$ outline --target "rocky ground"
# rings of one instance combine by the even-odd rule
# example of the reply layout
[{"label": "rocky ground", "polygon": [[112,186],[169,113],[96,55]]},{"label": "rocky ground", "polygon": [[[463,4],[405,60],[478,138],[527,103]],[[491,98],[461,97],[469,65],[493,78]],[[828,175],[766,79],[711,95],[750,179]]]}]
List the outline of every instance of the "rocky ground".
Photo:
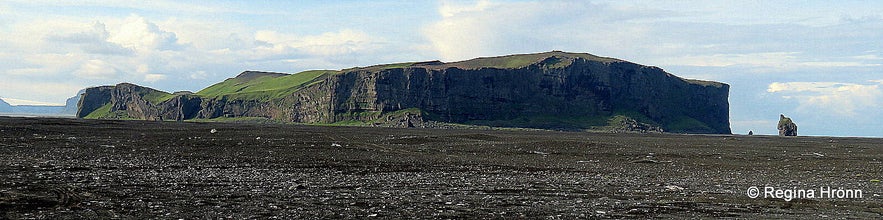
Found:
[{"label": "rocky ground", "polygon": [[[121,121],[0,117],[0,218],[25,219],[167,218],[171,219],[216,218],[520,218],[665,218],[726,217],[749,218],[883,218],[883,139],[808,137],[674,135],[668,134],[616,134],[539,131],[510,131],[321,127],[317,126]],[[862,198],[800,198],[789,201],[778,198],[750,198],[746,193],[751,186],[814,190],[825,186],[862,191]]]}]

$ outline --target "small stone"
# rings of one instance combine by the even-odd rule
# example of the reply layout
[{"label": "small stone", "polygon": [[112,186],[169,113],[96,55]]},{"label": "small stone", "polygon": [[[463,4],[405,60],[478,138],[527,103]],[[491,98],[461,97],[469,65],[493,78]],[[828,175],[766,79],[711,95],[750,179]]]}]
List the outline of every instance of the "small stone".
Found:
[{"label": "small stone", "polygon": [[214,134],[218,132],[216,129],[211,129],[210,132],[212,134]]},{"label": "small stone", "polygon": [[658,163],[660,162],[655,160],[649,159],[641,159],[639,160],[631,161],[631,163]]},{"label": "small stone", "polygon": [[679,186],[673,185],[669,185],[664,187],[666,188],[666,189],[670,191],[677,191],[684,190],[684,188]]}]

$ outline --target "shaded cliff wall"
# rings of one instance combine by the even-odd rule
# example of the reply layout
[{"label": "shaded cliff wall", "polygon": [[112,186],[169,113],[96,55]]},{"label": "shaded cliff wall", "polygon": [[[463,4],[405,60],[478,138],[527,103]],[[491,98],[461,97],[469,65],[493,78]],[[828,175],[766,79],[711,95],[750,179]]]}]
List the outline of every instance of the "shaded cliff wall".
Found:
[{"label": "shaded cliff wall", "polygon": [[98,109],[107,104],[111,101],[111,92],[114,88],[114,86],[102,86],[98,87],[86,88],[78,103],[78,110],[75,116],[79,118],[84,118],[91,113]]},{"label": "shaded cliff wall", "polygon": [[154,120],[181,120],[195,118],[239,117],[263,117],[286,121],[309,123],[329,123],[349,120],[368,121],[377,119],[385,113],[416,107],[427,113],[424,117],[430,120],[459,123],[482,121],[521,120],[549,117],[566,120],[573,118],[598,119],[602,123],[611,116],[621,114],[661,126],[665,131],[695,133],[730,133],[728,116],[728,85],[714,82],[688,81],[665,72],[661,69],[622,61],[604,62],[581,59],[551,57],[539,62],[514,69],[483,68],[465,69],[456,67],[427,65],[414,67],[375,69],[356,69],[323,76],[319,81],[280,98],[266,99],[253,99],[231,96],[208,99],[193,94],[179,95],[160,101],[144,97],[159,91],[130,84],[122,84],[112,87],[99,87],[87,89],[80,102],[78,117],[82,117],[108,103],[112,104],[111,111],[123,111],[131,118]]},{"label": "shaded cliff wall", "polygon": [[473,70],[454,68],[439,69],[417,68],[394,68],[375,72],[366,70],[348,72],[331,77],[333,91],[332,108],[335,114],[378,111],[388,112],[409,108],[419,108],[432,114],[435,120],[461,123],[476,120],[511,120],[526,117],[603,117],[618,113],[636,113],[646,117],[670,131],[697,133],[729,133],[728,112],[728,84],[701,82],[693,83],[667,73],[658,68],[623,62],[599,62],[577,59],[570,65],[556,67],[540,63],[517,69],[505,69],[485,68]]}]

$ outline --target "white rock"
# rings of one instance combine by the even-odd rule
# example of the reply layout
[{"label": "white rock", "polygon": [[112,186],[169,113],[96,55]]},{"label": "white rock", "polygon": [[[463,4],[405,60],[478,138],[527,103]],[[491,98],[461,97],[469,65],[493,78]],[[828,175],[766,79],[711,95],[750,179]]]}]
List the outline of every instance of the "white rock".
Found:
[{"label": "white rock", "polygon": [[667,188],[665,189],[672,191],[676,191],[685,190],[683,189],[685,188],[674,185],[669,185],[664,187]]}]

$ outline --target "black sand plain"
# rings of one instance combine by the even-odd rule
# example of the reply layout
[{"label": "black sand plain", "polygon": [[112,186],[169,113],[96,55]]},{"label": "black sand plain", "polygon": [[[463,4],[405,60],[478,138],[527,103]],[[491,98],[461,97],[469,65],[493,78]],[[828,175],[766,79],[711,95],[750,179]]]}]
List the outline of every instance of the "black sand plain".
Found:
[{"label": "black sand plain", "polygon": [[[850,218],[883,219],[883,139],[859,138],[649,134],[626,134],[538,131],[408,129],[252,124],[163,122],[0,117],[0,219],[133,219],[354,218],[502,219],[523,218],[560,219],[587,218]],[[790,201],[779,198],[750,198],[746,192],[749,187],[816,190],[822,187],[862,191],[862,198],[796,198]]]}]

